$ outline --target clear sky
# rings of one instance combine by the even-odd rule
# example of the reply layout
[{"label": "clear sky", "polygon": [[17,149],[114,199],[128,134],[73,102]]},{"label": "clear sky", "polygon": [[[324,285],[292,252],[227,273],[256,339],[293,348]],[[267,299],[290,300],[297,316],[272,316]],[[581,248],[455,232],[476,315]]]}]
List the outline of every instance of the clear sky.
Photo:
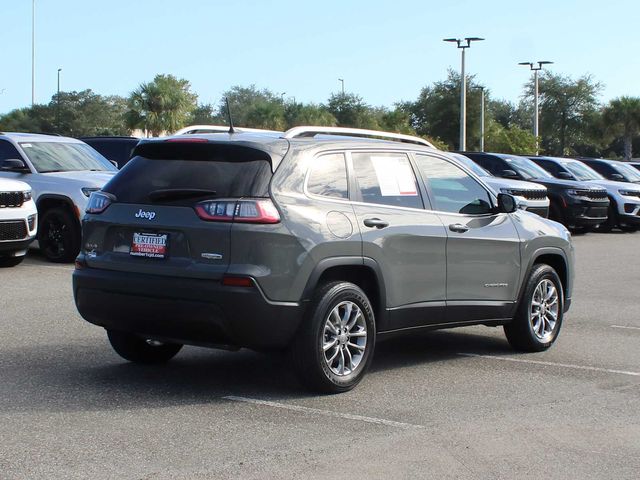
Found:
[{"label": "clear sky", "polygon": [[[590,73],[605,85],[602,100],[622,95],[640,95],[640,0],[533,0],[525,1],[477,0],[449,1],[386,0],[305,2],[290,0],[105,0],[36,0],[36,102],[47,102],[56,89],[57,68],[62,68],[62,90],[92,89],[100,94],[126,94],[158,73],[169,73],[188,79],[202,102],[217,102],[222,92],[231,86],[256,84],[300,101],[322,102],[341,87],[337,79],[344,78],[346,91],[362,95],[369,104],[391,106],[395,101],[415,99],[423,85],[445,78],[448,67],[459,70],[459,50],[441,40],[446,37],[481,36],[487,40],[473,45],[467,56],[467,71],[491,89],[493,96],[516,101],[530,73],[518,61],[553,60],[552,70],[574,76]],[[31,104],[31,0],[0,0],[0,113]]]}]

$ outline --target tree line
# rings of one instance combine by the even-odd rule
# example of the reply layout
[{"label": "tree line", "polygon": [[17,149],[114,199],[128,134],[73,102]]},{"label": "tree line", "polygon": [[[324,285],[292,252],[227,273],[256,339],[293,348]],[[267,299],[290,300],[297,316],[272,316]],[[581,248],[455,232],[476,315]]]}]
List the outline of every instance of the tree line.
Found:
[{"label": "tree line", "polygon": [[[126,135],[135,130],[143,130],[151,136],[158,136],[191,124],[228,124],[227,99],[235,126],[281,130],[301,125],[339,126],[391,131],[422,136],[446,151],[458,149],[460,74],[450,70],[446,78],[423,87],[415,100],[398,102],[390,108],[372,106],[355,93],[334,93],[323,103],[306,103],[284,98],[268,89],[260,89],[255,86],[235,86],[223,93],[218,104],[200,103],[189,82],[171,75],[158,75],[151,81],[143,83],[126,98],[118,96],[103,96],[89,90],[56,93],[49,103],[14,110],[0,116],[0,131],[24,131],[61,134],[67,136]],[[541,152],[550,155],[589,156],[630,159],[640,146],[640,97],[623,96],[602,104],[599,100],[602,85],[589,75],[575,78],[546,71],[540,76],[539,89]],[[536,138],[532,135],[534,82],[526,83],[520,100],[516,103],[493,97],[492,92],[470,75],[467,79],[467,149],[478,150],[480,142],[481,88],[485,96],[485,150],[517,154],[529,154],[535,151]]]}]

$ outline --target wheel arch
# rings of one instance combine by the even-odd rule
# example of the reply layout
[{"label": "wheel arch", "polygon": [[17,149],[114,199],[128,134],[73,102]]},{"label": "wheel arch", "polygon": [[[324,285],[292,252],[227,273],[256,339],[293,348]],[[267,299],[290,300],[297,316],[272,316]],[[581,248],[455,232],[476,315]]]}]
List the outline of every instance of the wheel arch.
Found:
[{"label": "wheel arch", "polygon": [[72,215],[72,216],[77,222],[78,228],[80,225],[79,216],[79,212],[77,207],[69,197],[63,195],[51,194],[45,194],[38,197],[36,204],[40,220],[46,211],[52,208],[62,207],[68,210]]},{"label": "wheel arch", "polygon": [[526,273],[522,280],[518,298],[520,302],[523,296],[527,281],[532,271],[536,265],[545,264],[551,266],[556,272],[560,278],[563,290],[563,295],[565,302],[565,306],[570,293],[570,278],[569,263],[565,253],[561,248],[547,247],[535,251],[527,267]]},{"label": "wheel arch", "polygon": [[353,283],[363,290],[372,304],[378,328],[386,323],[386,291],[381,269],[375,260],[367,257],[332,257],[320,261],[314,269],[303,292],[302,301],[307,301],[311,299],[318,286],[331,281],[341,280]]}]

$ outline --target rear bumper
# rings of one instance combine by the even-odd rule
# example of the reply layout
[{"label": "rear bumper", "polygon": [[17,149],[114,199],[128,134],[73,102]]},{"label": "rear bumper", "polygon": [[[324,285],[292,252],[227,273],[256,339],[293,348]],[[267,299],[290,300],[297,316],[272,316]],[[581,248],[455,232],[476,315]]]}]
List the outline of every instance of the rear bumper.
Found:
[{"label": "rear bumper", "polygon": [[74,271],[73,278],[74,299],[78,310],[86,321],[105,328],[133,333],[149,338],[187,344],[224,347],[244,347],[262,349],[279,349],[288,345],[296,331],[302,315],[302,306],[297,303],[271,302],[266,299],[258,287],[229,287],[221,285],[219,281],[181,278],[85,268]]}]

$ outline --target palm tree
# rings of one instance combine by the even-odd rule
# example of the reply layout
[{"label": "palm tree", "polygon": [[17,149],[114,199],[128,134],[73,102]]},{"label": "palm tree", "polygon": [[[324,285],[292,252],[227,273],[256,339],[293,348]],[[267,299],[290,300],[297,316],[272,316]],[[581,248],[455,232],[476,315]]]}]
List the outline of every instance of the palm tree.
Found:
[{"label": "palm tree", "polygon": [[623,96],[610,101],[604,112],[603,117],[605,124],[610,131],[618,136],[622,136],[624,145],[624,160],[628,161],[632,159],[633,154],[632,149],[632,139],[640,133],[640,98],[634,97]]},{"label": "palm tree", "polygon": [[128,128],[141,128],[149,132],[153,136],[158,136],[166,132],[172,132],[184,126],[190,114],[196,107],[196,95],[190,91],[190,83],[186,80],[177,78],[172,75],[156,75],[153,81],[141,84],[129,97],[129,111],[127,115]]}]

